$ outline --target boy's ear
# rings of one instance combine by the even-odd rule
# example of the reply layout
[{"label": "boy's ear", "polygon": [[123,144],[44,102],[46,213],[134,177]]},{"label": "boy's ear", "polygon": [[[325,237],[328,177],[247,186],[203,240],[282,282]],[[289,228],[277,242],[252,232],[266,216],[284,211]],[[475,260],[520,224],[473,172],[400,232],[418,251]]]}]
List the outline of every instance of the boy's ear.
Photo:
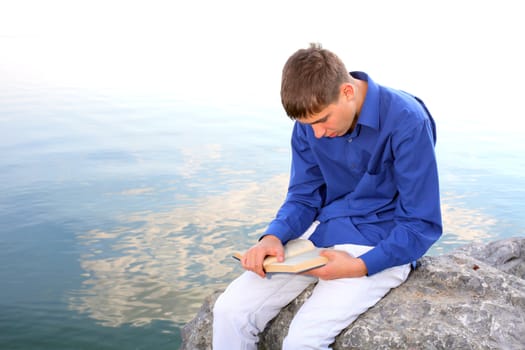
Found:
[{"label": "boy's ear", "polygon": [[348,83],[343,83],[341,86],[341,91],[344,96],[348,99],[354,98],[355,92],[354,86]]}]

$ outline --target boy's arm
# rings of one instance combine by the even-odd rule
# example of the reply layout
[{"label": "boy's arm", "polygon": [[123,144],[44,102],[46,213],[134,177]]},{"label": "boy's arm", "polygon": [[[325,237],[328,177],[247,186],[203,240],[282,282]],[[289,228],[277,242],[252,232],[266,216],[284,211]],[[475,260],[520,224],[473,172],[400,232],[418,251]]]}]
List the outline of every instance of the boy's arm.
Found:
[{"label": "boy's arm", "polygon": [[395,226],[387,237],[371,250],[361,256],[367,267],[369,276],[390,267],[408,263],[420,258],[442,234],[439,186],[437,167],[434,149],[434,132],[431,119],[413,128],[406,128],[393,145],[395,155],[394,168],[394,175],[399,193],[395,214]]}]

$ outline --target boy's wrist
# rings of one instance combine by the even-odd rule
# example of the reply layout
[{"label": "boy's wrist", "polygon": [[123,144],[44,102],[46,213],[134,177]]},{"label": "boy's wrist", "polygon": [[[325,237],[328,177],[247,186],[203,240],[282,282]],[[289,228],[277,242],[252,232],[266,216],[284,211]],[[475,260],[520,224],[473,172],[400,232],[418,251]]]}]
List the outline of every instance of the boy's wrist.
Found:
[{"label": "boy's wrist", "polygon": [[275,240],[279,242],[281,242],[281,240],[278,236],[271,234],[265,234],[265,235],[261,237],[260,241],[268,239]]}]

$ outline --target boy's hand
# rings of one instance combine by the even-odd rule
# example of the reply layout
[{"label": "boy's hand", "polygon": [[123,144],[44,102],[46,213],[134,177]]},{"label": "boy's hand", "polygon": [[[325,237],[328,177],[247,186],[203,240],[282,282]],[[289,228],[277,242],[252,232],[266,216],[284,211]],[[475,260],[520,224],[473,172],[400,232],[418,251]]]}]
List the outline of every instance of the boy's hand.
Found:
[{"label": "boy's hand", "polygon": [[320,255],[327,257],[329,260],[327,264],[321,267],[307,271],[305,274],[311,275],[321,279],[328,280],[341,278],[360,277],[367,275],[367,267],[362,259],[353,257],[345,251],[335,250],[323,250]]},{"label": "boy's hand", "polygon": [[241,262],[243,268],[254,272],[260,276],[265,278],[266,274],[263,268],[263,260],[268,256],[276,256],[278,261],[280,262],[284,261],[284,248],[279,238],[272,235],[266,235],[258,243],[250,248],[242,257]]}]

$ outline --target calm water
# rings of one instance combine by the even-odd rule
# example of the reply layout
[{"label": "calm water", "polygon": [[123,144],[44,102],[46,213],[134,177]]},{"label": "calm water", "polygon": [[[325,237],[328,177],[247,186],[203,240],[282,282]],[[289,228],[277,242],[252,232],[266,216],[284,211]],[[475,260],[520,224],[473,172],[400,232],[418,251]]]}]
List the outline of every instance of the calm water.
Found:
[{"label": "calm water", "polygon": [[[206,295],[223,286],[241,271],[228,257],[230,250],[248,247],[265,228],[284,196],[289,165],[289,135],[292,124],[282,113],[279,106],[249,109],[234,105],[208,106],[170,98],[139,96],[116,97],[101,92],[15,84],[0,90],[0,349],[176,349],[180,343],[180,327],[194,316]],[[438,148],[445,233],[429,254],[442,253],[467,242],[525,235],[524,145],[517,130],[493,129],[490,123],[478,123],[475,118],[442,118],[435,114],[438,124]]]}]

